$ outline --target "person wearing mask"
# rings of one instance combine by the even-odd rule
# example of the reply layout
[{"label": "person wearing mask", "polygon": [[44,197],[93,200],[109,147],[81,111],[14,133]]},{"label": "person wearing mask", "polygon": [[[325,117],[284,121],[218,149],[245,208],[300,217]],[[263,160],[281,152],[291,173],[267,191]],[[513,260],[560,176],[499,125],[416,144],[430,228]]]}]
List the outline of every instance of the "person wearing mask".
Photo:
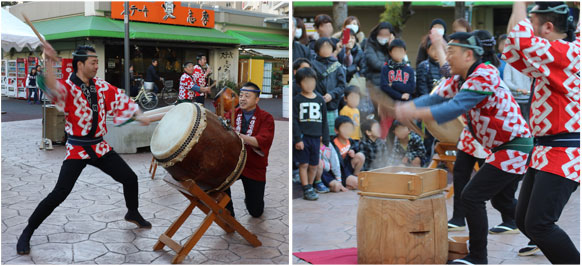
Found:
[{"label": "person wearing mask", "polygon": [[305,26],[302,19],[294,17],[293,20],[293,31],[294,35],[292,47],[293,50],[292,59],[294,61],[300,58],[312,59],[313,57],[309,48],[306,46],[309,42]]},{"label": "person wearing mask", "polygon": [[344,21],[343,25],[342,26],[342,30],[333,34],[332,37],[342,40],[341,39],[343,31],[347,28],[355,32],[356,39],[356,43],[363,49],[364,48],[363,46],[366,40],[364,32],[360,30],[360,22],[358,18],[354,16],[348,16]]},{"label": "person wearing mask", "polygon": [[372,82],[375,86],[380,87],[380,79],[382,68],[386,62],[390,59],[388,48],[390,43],[394,38],[394,30],[392,25],[388,22],[381,22],[372,29],[366,42],[364,51],[367,68],[366,77],[367,81]]},{"label": "person wearing mask", "polygon": [[[421,61],[428,59],[428,56],[426,48],[426,44],[429,38],[427,33],[427,35],[423,36],[422,39],[421,43],[418,50],[415,65],[417,68]],[[432,29],[436,29],[446,40],[446,34],[447,30],[446,23],[443,19],[437,18],[432,21],[429,27],[428,33],[429,32],[430,33]]]}]

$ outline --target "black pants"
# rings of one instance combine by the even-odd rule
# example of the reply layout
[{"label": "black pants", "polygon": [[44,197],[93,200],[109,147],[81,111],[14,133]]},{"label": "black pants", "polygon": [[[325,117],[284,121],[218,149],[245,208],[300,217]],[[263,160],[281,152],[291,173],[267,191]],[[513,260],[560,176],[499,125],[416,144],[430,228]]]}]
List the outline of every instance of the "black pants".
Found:
[{"label": "black pants", "polygon": [[516,186],[522,175],[507,173],[487,163],[485,163],[476,174],[467,184],[462,192],[461,199],[465,208],[467,224],[469,228],[470,244],[470,256],[475,259],[480,260],[487,261],[487,247],[488,221],[485,201],[490,200],[496,209],[500,211],[503,215],[510,217],[514,217],[515,213],[516,203],[514,196],[516,190]]},{"label": "black pants", "polygon": [[[258,181],[248,178],[244,176],[240,176],[240,180],[242,180],[245,194],[245,204],[247,209],[249,213],[252,217],[259,217],[263,214],[264,208],[264,193],[266,182]],[[233,217],[235,216],[232,200],[227,204],[226,209],[230,211]],[[231,197],[231,191],[229,187],[225,192]]]},{"label": "black pants", "polygon": [[137,176],[121,157],[114,151],[112,150],[100,158],[95,160],[88,159],[86,160],[65,160],[62,165],[59,175],[57,183],[52,192],[44,199],[39,204],[29,219],[29,228],[36,229],[53,211],[57,207],[65,200],[72,190],[76,182],[82,171],[88,164],[98,168],[115,179],[117,181],[123,184],[123,188],[126,205],[129,210],[138,210],[138,189]]},{"label": "black pants", "polygon": [[580,264],[580,254],[569,237],[560,227],[555,224],[558,220],[562,212],[572,193],[579,187],[579,183],[557,175],[529,168],[524,178],[520,193],[516,211],[516,220],[518,228],[541,249],[544,254],[552,264]]},{"label": "black pants", "polygon": [[475,157],[460,150],[457,150],[456,155],[456,160],[454,164],[453,173],[453,184],[455,192],[453,199],[453,216],[451,220],[454,224],[461,225],[465,225],[465,213],[461,199],[461,195],[463,190],[470,179],[476,162],[478,163],[480,168],[483,164],[485,159],[479,159]]},{"label": "black pants", "polygon": [[205,101],[205,96],[195,96],[194,102],[199,103],[203,105],[204,105]]}]

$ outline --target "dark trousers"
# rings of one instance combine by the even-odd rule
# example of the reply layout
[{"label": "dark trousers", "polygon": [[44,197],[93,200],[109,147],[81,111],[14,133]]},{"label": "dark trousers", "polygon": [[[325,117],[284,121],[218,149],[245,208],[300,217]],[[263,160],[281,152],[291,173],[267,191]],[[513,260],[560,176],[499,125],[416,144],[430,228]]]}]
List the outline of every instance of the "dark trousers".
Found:
[{"label": "dark trousers", "polygon": [[196,103],[200,103],[200,104],[204,105],[205,101],[205,96],[195,96],[195,99],[194,99]]},{"label": "dark trousers", "polygon": [[572,193],[579,187],[579,183],[557,175],[529,168],[524,178],[519,197],[516,212],[516,222],[519,229],[542,250],[544,254],[552,264],[580,264],[580,254],[569,237],[560,227],[555,224],[558,220],[562,212]]},{"label": "dark trousers", "polygon": [[453,216],[451,220],[454,224],[461,225],[465,225],[465,214],[464,207],[462,202],[461,197],[462,192],[466,185],[469,181],[474,168],[475,163],[478,163],[480,168],[483,164],[485,159],[480,159],[476,158],[471,155],[464,152],[460,150],[457,150],[456,155],[456,160],[454,164],[453,173],[453,184],[455,192],[453,199]]},{"label": "dark trousers", "polygon": [[[31,100],[31,99],[35,101],[33,102],[38,102],[38,88],[29,87],[28,89],[29,93],[27,101],[30,102]],[[33,95],[34,93],[34,97]]]},{"label": "dark trousers", "polygon": [[490,200],[496,209],[500,211],[503,215],[513,218],[515,214],[516,202],[514,198],[517,184],[522,175],[507,173],[489,164],[485,163],[476,174],[467,184],[462,192],[461,199],[465,208],[467,224],[469,228],[470,244],[470,257],[485,262],[487,261],[487,247],[488,221],[485,201]]},{"label": "dark trousers", "polygon": [[34,230],[65,200],[72,190],[76,182],[82,171],[88,164],[98,168],[110,176],[115,180],[123,184],[123,188],[126,205],[129,210],[138,210],[138,189],[137,176],[121,157],[113,150],[96,160],[86,159],[88,160],[65,160],[62,165],[56,185],[51,193],[44,199],[39,204],[29,219],[29,227]]},{"label": "dark trousers", "polygon": [[[240,176],[240,180],[242,180],[245,194],[245,198],[244,202],[249,213],[252,217],[259,217],[263,214],[264,208],[264,193],[266,182],[258,181],[248,178],[244,176]],[[232,216],[235,216],[232,200],[227,204],[226,209],[230,211]],[[230,187],[225,191],[230,198],[231,196],[231,192]]]}]

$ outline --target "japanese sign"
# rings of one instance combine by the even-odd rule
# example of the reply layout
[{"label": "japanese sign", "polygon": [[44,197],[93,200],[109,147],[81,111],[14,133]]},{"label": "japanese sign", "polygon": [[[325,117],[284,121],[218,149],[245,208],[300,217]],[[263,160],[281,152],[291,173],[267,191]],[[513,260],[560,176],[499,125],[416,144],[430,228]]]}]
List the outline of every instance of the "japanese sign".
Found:
[{"label": "japanese sign", "polygon": [[[158,23],[179,25],[199,27],[210,28],[214,28],[214,10],[210,10],[195,8],[190,8],[186,6],[182,6],[181,2],[166,1],[144,2],[137,2],[129,1],[129,19],[132,21],[138,21]],[[124,19],[124,2],[111,2],[111,18],[116,19]]]}]

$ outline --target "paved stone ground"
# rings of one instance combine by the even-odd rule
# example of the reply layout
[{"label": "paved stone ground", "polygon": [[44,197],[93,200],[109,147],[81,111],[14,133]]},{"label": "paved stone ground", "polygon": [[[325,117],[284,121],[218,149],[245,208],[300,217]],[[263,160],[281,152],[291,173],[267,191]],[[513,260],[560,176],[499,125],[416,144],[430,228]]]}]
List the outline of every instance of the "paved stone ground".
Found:
[{"label": "paved stone ground", "polygon": [[[162,180],[167,173],[159,167],[155,180],[151,180],[148,170],[151,157],[150,152],[121,155],[139,177],[140,211],[153,225],[152,229],[136,229],[135,225],[122,220],[126,210],[122,192],[122,186],[96,168],[89,166],[82,173],[71,194],[37,230],[31,240],[31,254],[23,256],[17,255],[15,249],[17,238],[26,225],[29,216],[37,205],[54,187],[65,153],[63,146],[57,146],[51,151],[39,151],[38,146],[41,136],[41,120],[31,120],[1,123],[2,140],[1,217],[2,221],[1,264],[148,264],[169,264],[175,253],[166,247],[161,251],[151,251],[157,239],[182,212],[188,204],[186,199]],[[264,215],[258,219],[250,217],[244,205],[244,194],[241,182],[236,182],[232,187],[237,220],[257,236],[264,246],[254,248],[236,233],[227,235],[218,225],[212,225],[183,263],[188,264],[288,264],[289,220],[288,183],[288,122],[276,121],[276,132],[268,167]],[[201,222],[204,216],[200,210],[196,210],[173,238],[183,244]]]},{"label": "paved stone ground", "polygon": [[[292,252],[313,251],[357,247],[356,224],[358,201],[359,197],[355,191],[336,193],[319,194],[319,201],[307,201],[297,197],[296,189],[294,189],[293,210],[293,245]],[[533,256],[519,257],[516,252],[528,243],[527,239],[522,233],[507,235],[488,235],[488,264],[550,264],[545,256],[540,252]],[[568,233],[578,249],[580,251],[580,188],[572,194],[572,195],[563,212],[558,225]],[[501,220],[500,214],[487,202],[487,208],[489,227],[499,224]],[[453,198],[446,200],[448,218],[452,216]],[[293,264],[307,264],[302,260],[293,256]],[[450,233],[450,235],[468,235],[468,231]]]}]

